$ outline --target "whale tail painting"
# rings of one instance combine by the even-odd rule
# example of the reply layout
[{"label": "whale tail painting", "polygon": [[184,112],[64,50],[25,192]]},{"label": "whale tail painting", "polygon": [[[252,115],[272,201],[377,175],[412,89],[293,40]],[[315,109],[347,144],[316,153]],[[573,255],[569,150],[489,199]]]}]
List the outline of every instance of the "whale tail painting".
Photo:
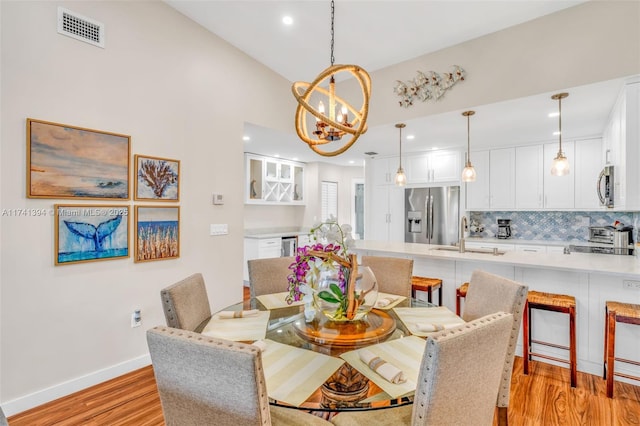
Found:
[{"label": "whale tail painting", "polygon": [[122,219],[122,215],[117,216],[104,222],[100,223],[97,227],[89,223],[64,221],[65,224],[72,233],[83,238],[94,241],[95,251],[99,252],[103,250],[103,240],[115,232],[119,225]]}]

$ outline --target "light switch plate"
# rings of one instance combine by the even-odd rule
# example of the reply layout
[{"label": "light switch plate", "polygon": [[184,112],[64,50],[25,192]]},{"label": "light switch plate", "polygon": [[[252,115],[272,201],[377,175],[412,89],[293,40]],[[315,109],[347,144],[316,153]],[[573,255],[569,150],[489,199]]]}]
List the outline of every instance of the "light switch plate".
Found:
[{"label": "light switch plate", "polygon": [[227,235],[228,233],[228,224],[210,224],[210,234],[211,236],[222,235]]},{"label": "light switch plate", "polygon": [[224,195],[219,193],[213,193],[212,197],[212,201],[213,205],[223,205],[224,203]]}]

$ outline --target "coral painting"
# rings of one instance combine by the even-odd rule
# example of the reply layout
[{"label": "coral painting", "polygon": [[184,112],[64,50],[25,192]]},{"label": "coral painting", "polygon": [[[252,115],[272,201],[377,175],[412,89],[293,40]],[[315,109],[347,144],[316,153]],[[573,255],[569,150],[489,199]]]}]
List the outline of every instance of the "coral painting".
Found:
[{"label": "coral painting", "polygon": [[135,157],[136,169],[135,200],[174,201],[179,201],[179,170],[180,162],[175,160],[137,155]]},{"label": "coral painting", "polygon": [[136,206],[136,215],[135,220],[136,236],[134,261],[139,262],[159,260],[172,259],[179,257],[179,207]]},{"label": "coral painting", "polygon": [[55,260],[56,265],[89,261],[129,257],[129,206],[67,205],[55,205],[56,225],[55,231],[56,235]]},{"label": "coral painting", "polygon": [[31,119],[27,119],[27,198],[96,199],[109,199],[126,200],[130,199],[129,190],[130,136],[87,129]]}]

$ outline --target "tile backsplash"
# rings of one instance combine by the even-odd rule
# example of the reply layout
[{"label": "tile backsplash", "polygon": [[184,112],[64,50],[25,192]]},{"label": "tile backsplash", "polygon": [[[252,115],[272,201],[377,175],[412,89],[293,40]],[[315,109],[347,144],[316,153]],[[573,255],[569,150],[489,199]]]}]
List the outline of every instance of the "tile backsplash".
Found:
[{"label": "tile backsplash", "polygon": [[511,219],[512,239],[554,241],[587,241],[589,237],[589,226],[603,226],[612,225],[615,221],[634,226],[633,235],[633,240],[638,242],[638,228],[640,224],[640,212],[582,212],[544,211],[474,212],[469,212],[470,220],[484,225],[484,232],[474,233],[470,235],[491,238],[495,237],[498,229],[497,219]]}]

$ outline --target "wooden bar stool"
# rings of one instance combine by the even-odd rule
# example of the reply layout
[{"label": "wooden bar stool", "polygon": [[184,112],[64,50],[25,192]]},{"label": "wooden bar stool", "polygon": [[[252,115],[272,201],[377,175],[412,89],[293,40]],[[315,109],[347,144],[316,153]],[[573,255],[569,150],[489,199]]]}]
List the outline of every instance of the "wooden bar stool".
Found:
[{"label": "wooden bar stool", "polygon": [[468,289],[469,284],[470,283],[466,282],[456,289],[456,315],[460,316],[461,314],[460,304],[461,298],[466,298],[466,296]]},{"label": "wooden bar stool", "polygon": [[[615,372],[614,367],[615,361],[622,362],[638,366],[640,366],[640,362],[615,357],[615,336],[616,322],[638,325],[640,325],[640,305],[636,304],[623,303],[611,301],[607,301],[605,313],[605,330],[604,349],[603,378],[607,380],[606,393],[609,398],[613,398],[614,376],[624,377],[630,379],[640,381],[640,377]],[[607,375],[607,368],[609,371]]]},{"label": "wooden bar stool", "polygon": [[442,296],[442,280],[437,278],[430,278],[426,277],[412,276],[411,285],[412,283],[412,296],[415,300],[416,296],[416,291],[422,291],[427,292],[427,299],[429,303],[432,303],[432,292],[437,289],[438,291],[438,305],[441,306],[443,301]]},{"label": "wooden bar stool", "polygon": [[[532,356],[569,364],[570,368],[570,375],[571,387],[576,387],[577,369],[576,344],[575,316],[576,302],[573,296],[533,291],[529,291],[525,305],[523,321],[523,354],[524,374],[527,375],[529,368],[529,362]],[[537,309],[565,313],[569,314],[569,325],[570,339],[569,346],[565,346],[531,339],[531,325],[530,321],[531,309]],[[569,361],[559,358],[533,352],[530,346],[534,343],[569,351]]]}]

